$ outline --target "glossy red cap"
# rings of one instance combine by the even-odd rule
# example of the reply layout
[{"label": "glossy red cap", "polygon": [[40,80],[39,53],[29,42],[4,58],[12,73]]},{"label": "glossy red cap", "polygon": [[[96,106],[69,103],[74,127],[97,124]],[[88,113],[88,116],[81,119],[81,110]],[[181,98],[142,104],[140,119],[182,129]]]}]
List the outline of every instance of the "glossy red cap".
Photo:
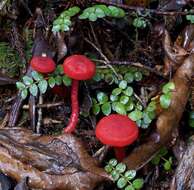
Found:
[{"label": "glossy red cap", "polygon": [[115,147],[123,147],[132,144],[138,137],[139,130],[135,122],[128,118],[127,116],[118,114],[111,114],[111,115],[103,117],[98,123],[96,127],[96,137],[104,144],[109,145]]},{"label": "glossy red cap", "polygon": [[55,69],[55,63],[52,58],[41,56],[36,56],[32,57],[32,58],[30,62],[31,67],[36,71],[42,73],[50,73],[54,71]]},{"label": "glossy red cap", "polygon": [[86,80],[90,79],[95,75],[96,67],[94,63],[89,59],[86,56],[82,55],[72,55],[65,59],[63,65],[64,73],[71,78],[77,80]]}]

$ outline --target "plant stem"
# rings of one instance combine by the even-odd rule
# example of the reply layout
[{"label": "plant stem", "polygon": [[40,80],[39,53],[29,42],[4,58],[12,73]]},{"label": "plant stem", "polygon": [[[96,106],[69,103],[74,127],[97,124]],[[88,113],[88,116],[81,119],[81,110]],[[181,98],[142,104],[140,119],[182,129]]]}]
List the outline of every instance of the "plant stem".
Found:
[{"label": "plant stem", "polygon": [[121,162],[125,157],[125,149],[122,147],[114,147],[115,155],[118,161]]}]

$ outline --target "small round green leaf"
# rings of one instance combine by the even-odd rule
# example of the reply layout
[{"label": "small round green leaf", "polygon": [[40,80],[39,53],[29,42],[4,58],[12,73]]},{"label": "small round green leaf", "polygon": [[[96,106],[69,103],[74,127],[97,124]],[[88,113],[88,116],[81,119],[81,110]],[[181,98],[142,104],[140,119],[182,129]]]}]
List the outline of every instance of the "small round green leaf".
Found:
[{"label": "small round green leaf", "polygon": [[126,115],[126,112],[124,104],[123,104],[119,102],[115,102],[114,106],[114,110],[118,113],[124,115]]},{"label": "small round green leaf", "polygon": [[123,91],[124,94],[128,96],[132,96],[133,92],[133,88],[129,86]]},{"label": "small round green leaf", "polygon": [[126,89],[127,87],[127,81],[123,80],[121,82],[120,80],[119,87],[121,89]]},{"label": "small round green leaf", "polygon": [[106,16],[103,10],[98,7],[97,9],[96,7],[95,13],[98,18],[102,18]]},{"label": "small round green leaf", "polygon": [[95,13],[91,13],[88,18],[89,20],[93,22],[97,20],[97,17]]},{"label": "small round green leaf", "polygon": [[132,83],[134,79],[134,74],[130,72],[126,73],[124,76],[124,81],[125,79],[128,83]]},{"label": "small round green leaf", "polygon": [[52,88],[55,86],[55,81],[54,77],[50,77],[48,80],[48,83],[51,89]]},{"label": "small round green leaf", "polygon": [[24,84],[29,86],[30,85],[33,83],[33,79],[28,76],[25,76],[21,79],[23,79]]},{"label": "small round green leaf", "polygon": [[165,167],[163,168],[167,171],[171,170],[171,163],[168,161],[166,161],[163,166]]},{"label": "small round green leaf", "polygon": [[20,90],[22,90],[26,88],[25,84],[24,84],[21,82],[16,82],[16,87]]},{"label": "small round green leaf", "polygon": [[124,175],[127,179],[128,180],[132,180],[136,175],[136,171],[134,170],[129,170],[127,171],[126,171]]},{"label": "small round green leaf", "polygon": [[67,77],[69,76],[64,75],[62,78],[63,84],[66,86],[70,86],[72,82],[71,78]]},{"label": "small round green leaf", "polygon": [[129,97],[124,95],[120,97],[120,103],[124,104],[125,106],[129,101]]},{"label": "small round green leaf", "polygon": [[118,162],[116,159],[111,159],[110,161],[109,159],[109,164],[114,167],[115,166],[119,163]]},{"label": "small round green leaf", "polygon": [[100,106],[98,104],[94,104],[92,108],[92,111],[94,115],[98,115],[100,111]]},{"label": "small round green leaf", "polygon": [[134,188],[137,189],[141,189],[143,187],[144,181],[143,179],[139,178],[137,179],[135,179],[132,183]]},{"label": "small round green leaf", "polygon": [[158,165],[160,161],[160,156],[156,155],[151,161],[152,164],[154,165]]},{"label": "small round green leaf", "polygon": [[135,80],[137,81],[141,81],[143,77],[142,73],[140,72],[135,72],[134,75]]},{"label": "small round green leaf", "polygon": [[168,94],[164,94],[160,96],[160,104],[163,109],[167,109],[170,105],[171,101],[171,93],[166,93]]},{"label": "small round green leaf", "polygon": [[111,173],[111,175],[114,181],[117,181],[119,179],[120,175],[116,170],[113,170]]},{"label": "small round green leaf", "polygon": [[140,120],[142,118],[143,114],[140,110],[136,110],[132,111],[132,112],[128,114],[128,117],[134,121]]},{"label": "small round green leaf", "polygon": [[109,115],[111,112],[111,104],[108,102],[107,102],[101,106],[101,109],[104,115]]},{"label": "small round green leaf", "polygon": [[48,85],[47,81],[45,80],[41,80],[38,84],[38,85],[40,92],[40,93],[44,94],[46,92]]},{"label": "small round green leaf", "polygon": [[110,99],[113,103],[114,102],[118,100],[118,96],[112,95],[110,95]]},{"label": "small round green leaf", "polygon": [[121,173],[125,172],[126,168],[126,165],[124,163],[121,163],[117,164],[117,165],[115,169],[117,170],[117,172]]},{"label": "small round green leaf", "polygon": [[162,91],[164,94],[168,93],[173,90],[175,89],[175,84],[173,82],[169,82],[163,86]]},{"label": "small round green leaf", "polygon": [[43,76],[39,73],[35,71],[33,71],[32,70],[31,75],[35,81],[39,81],[43,79]]},{"label": "small round green leaf", "polygon": [[112,169],[113,169],[110,165],[106,165],[105,168],[104,168],[107,173],[111,173]]},{"label": "small round green leaf", "polygon": [[36,84],[32,84],[29,89],[29,90],[31,94],[31,95],[36,96],[38,92],[38,88]]},{"label": "small round green leaf", "polygon": [[121,177],[117,182],[117,187],[121,189],[125,187],[127,184],[127,180],[123,177]]},{"label": "small round green leaf", "polygon": [[108,100],[108,96],[103,92],[99,92],[97,95],[97,99],[100,104],[103,104],[107,102]]},{"label": "small round green leaf", "polygon": [[120,88],[115,88],[112,92],[112,93],[114,96],[118,96],[122,91],[122,89]]},{"label": "small round green leaf", "polygon": [[56,76],[55,78],[55,82],[57,85],[61,85],[62,83],[62,77],[60,76]]},{"label": "small round green leaf", "polygon": [[21,92],[21,96],[23,100],[24,99],[27,97],[28,93],[27,89],[23,89]]}]

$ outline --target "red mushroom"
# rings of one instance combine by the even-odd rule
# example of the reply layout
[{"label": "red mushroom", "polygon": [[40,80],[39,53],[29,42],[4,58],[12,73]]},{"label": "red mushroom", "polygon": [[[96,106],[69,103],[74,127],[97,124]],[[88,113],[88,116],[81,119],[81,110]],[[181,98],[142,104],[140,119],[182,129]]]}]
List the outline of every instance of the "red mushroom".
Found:
[{"label": "red mushroom", "polygon": [[42,54],[42,56],[36,56],[32,57],[31,61],[30,62],[31,67],[36,71],[42,73],[50,73],[54,71],[55,69],[55,63],[52,58],[46,56],[46,54]]},{"label": "red mushroom", "polygon": [[71,99],[72,111],[70,119],[68,125],[65,129],[65,130],[66,133],[70,133],[74,131],[75,128],[78,121],[79,112],[78,93],[79,80],[87,80],[92,78],[95,74],[95,72],[96,68],[94,63],[85,56],[83,55],[72,55],[64,60],[63,66],[64,72],[66,75],[73,79],[72,83],[71,94]]},{"label": "red mushroom", "polygon": [[108,145],[114,147],[116,157],[118,161],[122,161],[125,156],[125,152],[124,147],[133,143],[138,137],[139,130],[135,122],[128,118],[127,116],[118,114],[111,114],[111,115],[103,117],[98,123],[96,127],[96,136],[103,144]]}]

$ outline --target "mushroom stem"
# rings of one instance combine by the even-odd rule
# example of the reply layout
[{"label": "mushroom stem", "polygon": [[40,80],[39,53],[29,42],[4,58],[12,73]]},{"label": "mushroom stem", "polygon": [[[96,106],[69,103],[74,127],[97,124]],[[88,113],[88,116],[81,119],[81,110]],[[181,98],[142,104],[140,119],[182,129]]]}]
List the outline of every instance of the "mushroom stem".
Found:
[{"label": "mushroom stem", "polygon": [[118,161],[120,162],[124,159],[126,155],[125,152],[125,148],[121,147],[114,147],[114,149],[115,155]]},{"label": "mushroom stem", "polygon": [[67,126],[64,130],[66,133],[70,133],[74,131],[78,121],[79,111],[78,95],[78,90],[79,82],[78,80],[74,80],[72,81],[71,94],[71,101],[72,111],[69,122]]}]

